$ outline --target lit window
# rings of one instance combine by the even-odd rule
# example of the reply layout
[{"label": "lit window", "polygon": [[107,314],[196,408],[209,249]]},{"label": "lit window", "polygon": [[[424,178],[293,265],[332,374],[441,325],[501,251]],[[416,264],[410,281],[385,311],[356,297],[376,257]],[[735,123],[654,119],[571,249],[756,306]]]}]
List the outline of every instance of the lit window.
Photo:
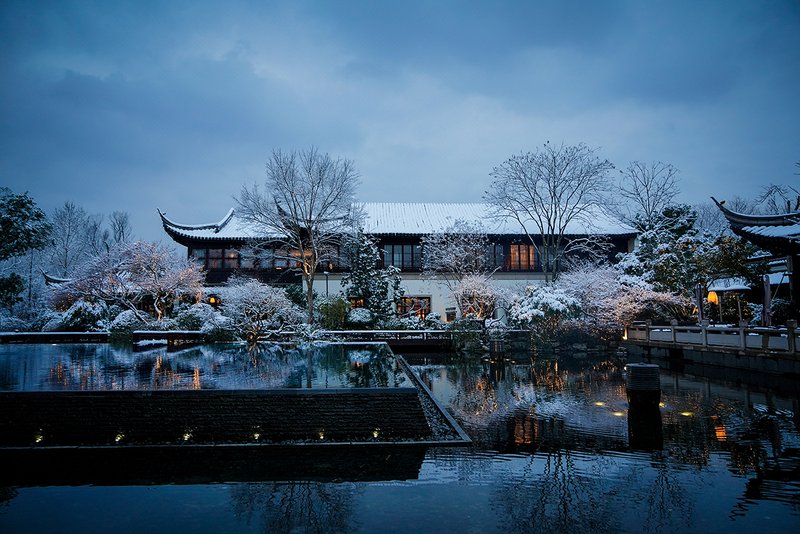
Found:
[{"label": "lit window", "polygon": [[532,245],[524,244],[510,244],[510,257],[509,270],[535,270],[535,261],[534,248]]},{"label": "lit window", "polygon": [[406,296],[401,298],[398,307],[398,314],[401,316],[411,316],[415,315],[421,319],[424,319],[430,313],[431,303],[431,298],[424,296]]},{"label": "lit window", "polygon": [[235,269],[239,268],[239,251],[231,249],[226,249],[224,256],[224,268],[229,269]]}]

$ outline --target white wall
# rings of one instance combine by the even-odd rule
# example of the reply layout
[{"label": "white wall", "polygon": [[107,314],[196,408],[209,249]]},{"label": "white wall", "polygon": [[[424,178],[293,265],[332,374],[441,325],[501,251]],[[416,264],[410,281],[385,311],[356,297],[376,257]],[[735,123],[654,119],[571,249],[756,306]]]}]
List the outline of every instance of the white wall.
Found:
[{"label": "white wall", "polygon": [[[440,315],[443,320],[446,316],[446,308],[455,306],[455,302],[444,282],[437,280],[422,279],[419,273],[401,273],[402,280],[401,284],[405,291],[405,296],[431,297],[431,311]],[[544,283],[544,275],[540,273],[497,272],[492,279],[493,283],[498,287],[521,293],[527,285],[539,285]],[[327,294],[334,295],[342,293],[341,279],[342,273],[333,273],[328,276],[326,291],[326,277],[319,272],[314,284],[314,288],[318,295],[323,296]]]}]

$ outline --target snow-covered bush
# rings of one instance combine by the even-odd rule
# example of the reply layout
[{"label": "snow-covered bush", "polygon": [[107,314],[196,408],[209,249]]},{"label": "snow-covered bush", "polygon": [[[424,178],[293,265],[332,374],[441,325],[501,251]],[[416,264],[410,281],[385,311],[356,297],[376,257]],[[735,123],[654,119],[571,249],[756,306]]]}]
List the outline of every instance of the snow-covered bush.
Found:
[{"label": "snow-covered bush", "polygon": [[90,302],[79,298],[63,315],[61,324],[58,330],[65,331],[77,331],[81,332],[90,331],[100,331],[107,330],[108,326],[107,318],[108,316],[108,307],[104,301]]},{"label": "snow-covered bush", "polygon": [[208,317],[206,321],[202,325],[200,329],[206,336],[206,339],[211,342],[222,342],[233,341],[236,337],[236,333],[233,322],[231,319],[220,314],[216,314]]},{"label": "snow-covered bush", "polygon": [[213,317],[221,314],[215,308],[208,304],[204,303],[198,303],[181,309],[175,318],[175,328],[181,330],[200,330],[205,323],[213,319]]},{"label": "snow-covered bush", "polygon": [[4,313],[0,313],[0,332],[15,332],[29,331],[30,327],[29,323],[17,317]]},{"label": "snow-covered bush", "polygon": [[510,318],[515,323],[522,326],[555,329],[565,320],[577,317],[580,312],[580,302],[575,298],[567,294],[564,289],[552,284],[537,286],[527,286],[524,293],[512,302],[509,311]]},{"label": "snow-covered bush", "polygon": [[440,314],[433,312],[428,314],[425,318],[423,322],[423,328],[430,330],[440,330],[448,328],[448,323],[442,320]]},{"label": "snow-covered bush", "polygon": [[232,321],[232,326],[237,336],[254,344],[267,330],[278,329],[300,322],[298,314],[288,313],[294,306],[283,289],[273,287],[253,279],[245,279],[236,277],[231,279],[225,289],[222,304],[222,313]]},{"label": "snow-covered bush", "polygon": [[141,330],[147,328],[147,323],[141,319],[139,315],[132,310],[124,310],[115,317],[111,322],[109,328],[110,332],[114,335],[128,335],[135,330]]},{"label": "snow-covered bush", "polygon": [[355,308],[348,311],[347,321],[350,325],[356,328],[368,328],[374,325],[375,317],[373,313],[368,308]]}]

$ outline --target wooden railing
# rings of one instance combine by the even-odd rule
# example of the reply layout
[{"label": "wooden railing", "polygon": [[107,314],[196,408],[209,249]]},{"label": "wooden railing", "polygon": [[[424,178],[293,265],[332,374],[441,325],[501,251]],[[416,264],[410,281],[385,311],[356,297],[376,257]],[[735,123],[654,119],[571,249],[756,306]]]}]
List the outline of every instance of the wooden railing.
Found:
[{"label": "wooden railing", "polygon": [[657,346],[684,346],[692,348],[725,349],[736,349],[744,351],[760,351],[796,354],[800,345],[800,332],[794,324],[787,327],[729,327],[704,325],[684,326],[675,324],[663,326],[644,324],[634,324],[626,328],[623,340],[633,343]]}]

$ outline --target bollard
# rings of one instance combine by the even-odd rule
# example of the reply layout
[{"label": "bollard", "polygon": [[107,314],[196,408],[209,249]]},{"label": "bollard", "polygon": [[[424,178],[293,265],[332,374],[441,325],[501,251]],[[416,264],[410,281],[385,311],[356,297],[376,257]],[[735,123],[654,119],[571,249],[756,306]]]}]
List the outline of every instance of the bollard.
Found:
[{"label": "bollard", "polygon": [[626,385],[626,391],[629,405],[628,416],[628,424],[629,444],[632,450],[659,450],[663,448],[663,437],[661,416],[659,406],[661,396],[659,366],[654,364],[638,363],[626,365],[627,376]]},{"label": "bollard", "polygon": [[635,363],[624,366],[627,372],[626,391],[629,404],[658,406],[661,394],[660,385],[659,366],[655,364],[639,363]]}]

